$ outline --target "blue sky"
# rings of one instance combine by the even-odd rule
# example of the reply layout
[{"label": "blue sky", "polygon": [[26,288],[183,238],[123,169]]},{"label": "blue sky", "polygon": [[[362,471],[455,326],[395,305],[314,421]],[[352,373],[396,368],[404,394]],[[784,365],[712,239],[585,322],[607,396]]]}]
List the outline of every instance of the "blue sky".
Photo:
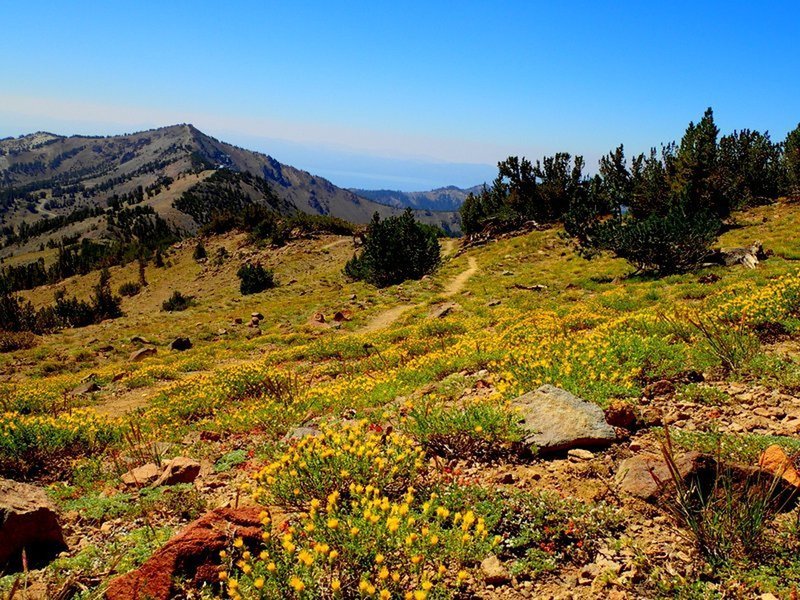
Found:
[{"label": "blue sky", "polygon": [[2,3],[3,32],[0,36],[0,138],[42,129],[60,133],[113,134],[187,121],[213,136],[271,154],[279,160],[320,174],[343,186],[425,189],[446,184],[472,185],[494,176],[496,162],[513,153],[534,158],[561,150],[583,154],[592,166],[598,157],[622,142],[631,153],[680,137],[689,120],[697,120],[710,105],[723,132],[744,128],[768,130],[779,140],[800,121],[800,2],[546,2],[499,0],[495,2],[307,2],[234,1],[43,2],[28,0]]}]

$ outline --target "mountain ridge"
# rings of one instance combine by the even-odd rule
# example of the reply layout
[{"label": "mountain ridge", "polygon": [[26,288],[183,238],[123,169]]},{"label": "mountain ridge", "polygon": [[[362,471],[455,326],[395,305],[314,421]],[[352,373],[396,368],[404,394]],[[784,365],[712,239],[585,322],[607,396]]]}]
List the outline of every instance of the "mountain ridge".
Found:
[{"label": "mountain ridge", "polygon": [[[116,201],[147,206],[176,227],[191,234],[201,224],[175,207],[175,200],[220,169],[249,174],[264,180],[279,199],[285,212],[295,211],[337,217],[356,223],[367,223],[376,212],[384,218],[398,213],[400,208],[378,203],[335,185],[328,180],[279,161],[270,155],[229,144],[204,133],[192,124],[185,123],[114,136],[60,135],[42,131],[0,140],[0,232],[7,236],[26,224],[31,225],[46,218],[67,217],[78,209],[107,208]],[[417,210],[419,220],[445,227],[448,231],[458,231],[458,217],[453,213],[436,213]],[[91,228],[99,223],[92,218],[81,226],[72,226],[81,235],[100,236]],[[250,189],[247,202],[271,204]]]}]

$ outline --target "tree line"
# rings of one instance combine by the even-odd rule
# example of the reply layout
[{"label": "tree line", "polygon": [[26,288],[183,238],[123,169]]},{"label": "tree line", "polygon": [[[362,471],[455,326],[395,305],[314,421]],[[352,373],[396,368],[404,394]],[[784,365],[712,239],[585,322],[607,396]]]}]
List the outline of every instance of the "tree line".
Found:
[{"label": "tree line", "polygon": [[744,129],[721,137],[710,107],[697,124],[690,122],[680,142],[667,144],[627,160],[622,144],[600,159],[595,176],[584,175],[584,158],[561,152],[536,162],[513,156],[499,163],[497,179],[478,194],[470,194],[461,208],[462,227],[465,234],[514,230],[530,220],[542,224],[563,223],[566,233],[574,239],[581,253],[588,257],[604,250],[627,260],[639,271],[672,272],[684,270],[698,264],[721,231],[731,212],[771,201],[776,198],[800,193],[800,124],[781,142],[773,142],[768,133]]}]

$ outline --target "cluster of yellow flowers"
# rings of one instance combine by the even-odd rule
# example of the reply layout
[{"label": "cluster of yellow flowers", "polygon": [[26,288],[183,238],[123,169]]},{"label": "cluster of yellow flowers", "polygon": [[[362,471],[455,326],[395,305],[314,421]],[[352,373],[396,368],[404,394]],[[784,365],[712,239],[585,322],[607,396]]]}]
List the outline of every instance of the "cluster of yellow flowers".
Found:
[{"label": "cluster of yellow flowers", "polygon": [[385,490],[401,490],[411,483],[424,466],[423,452],[410,437],[394,432],[387,432],[362,420],[335,429],[323,424],[318,435],[309,435],[302,438],[277,460],[266,466],[256,475],[256,498],[266,503],[281,503],[289,506],[304,507],[313,500],[327,497],[333,490],[344,494],[352,484],[368,485]]},{"label": "cluster of yellow flowers", "polygon": [[733,321],[741,321],[748,324],[756,324],[766,322],[773,322],[792,317],[800,317],[800,273],[790,273],[782,276],[761,287],[753,289],[752,285],[745,284],[725,291],[722,295],[723,300],[711,308],[712,314],[717,317]]},{"label": "cluster of yellow flowers", "polygon": [[293,592],[296,597],[320,598],[356,595],[382,599],[425,600],[432,593],[442,594],[449,589],[461,587],[470,577],[463,565],[465,559],[483,555],[499,542],[499,538],[490,538],[484,519],[471,510],[453,511],[438,503],[434,492],[423,503],[412,487],[394,502],[374,486],[352,483],[344,495],[334,490],[324,500],[313,499],[307,511],[291,524],[285,522],[282,528],[274,528],[268,513],[261,514],[265,528],[263,548],[249,551],[239,539],[234,543],[233,556],[222,552],[224,568],[219,575],[231,598],[273,598],[280,590]]}]

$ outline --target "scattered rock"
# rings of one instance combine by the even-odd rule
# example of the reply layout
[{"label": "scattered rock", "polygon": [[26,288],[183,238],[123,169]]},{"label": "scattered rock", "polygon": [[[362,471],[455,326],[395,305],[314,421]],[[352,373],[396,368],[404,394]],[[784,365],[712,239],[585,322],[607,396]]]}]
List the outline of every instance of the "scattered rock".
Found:
[{"label": "scattered rock", "polygon": [[320,312],[316,312],[312,317],[312,321],[316,322],[317,323],[325,323],[326,321],[324,314]]},{"label": "scattered rock", "polygon": [[337,311],[334,315],[333,320],[338,323],[351,320],[352,315],[351,311],[347,310]]},{"label": "scattered rock", "polygon": [[170,349],[178,351],[184,351],[192,348],[192,343],[188,337],[178,337],[170,343]]},{"label": "scattered rock", "polygon": [[259,312],[255,312],[251,313],[251,318],[254,318],[259,320],[263,320],[264,318],[263,314],[262,314]]},{"label": "scattered rock", "polygon": [[516,476],[511,472],[506,472],[498,477],[496,480],[499,484],[509,485],[514,484],[517,480]]},{"label": "scattered rock", "polygon": [[182,483],[192,483],[199,474],[201,467],[200,463],[193,459],[185,457],[175,457],[166,464],[165,468],[158,479],[152,485],[152,487],[175,485]]},{"label": "scattered rock", "polygon": [[[647,501],[655,501],[664,487],[670,485],[671,479],[670,471],[663,457],[655,454],[639,454],[625,460],[620,463],[615,479],[621,490],[628,494]],[[692,476],[697,476],[710,470],[712,461],[708,456],[693,451],[675,456],[675,463],[680,476],[685,480]]]},{"label": "scattered rock", "polygon": [[234,317],[233,323],[237,325],[241,325],[243,323],[243,319],[239,317],[235,318]]},{"label": "scattered rock", "polygon": [[255,328],[259,327],[260,323],[260,319],[256,317],[252,317],[248,325],[248,327]]},{"label": "scattered rock", "polygon": [[606,421],[602,410],[596,405],[581,399],[562,389],[549,385],[544,385],[536,390],[519,397],[512,402],[512,406],[520,413],[520,425],[526,434],[525,443],[534,445],[542,452],[550,452],[585,446],[599,446],[608,445],[616,439],[615,430]]},{"label": "scattered rock", "polygon": [[531,285],[527,285],[515,283],[513,286],[516,290],[517,289],[528,291],[534,291],[539,292],[547,290],[549,288],[545,285],[539,284]]},{"label": "scattered rock", "polygon": [[98,385],[95,381],[91,380],[77,386],[70,392],[72,396],[84,395],[96,392],[102,388]]},{"label": "scattered rock", "polygon": [[115,374],[112,378],[112,382],[117,382],[124,378],[124,377],[128,374],[124,372],[120,372]]},{"label": "scattered rock", "polygon": [[780,476],[788,485],[794,488],[800,489],[800,475],[796,469],[792,461],[778,444],[773,444],[764,450],[759,459],[759,467],[776,477]]},{"label": "scattered rock", "polygon": [[487,306],[492,307],[493,307],[497,306],[501,304],[501,300],[493,300],[489,302],[488,302]]},{"label": "scattered rock", "polygon": [[205,441],[216,442],[221,440],[221,434],[217,432],[205,430],[200,432],[200,440]]},{"label": "scattered rock", "polygon": [[44,490],[32,485],[0,479],[0,572],[5,573],[14,572],[22,570],[22,552],[25,551],[28,568],[39,568],[49,563],[60,552],[67,549],[55,509]]},{"label": "scattered rock", "polygon": [[217,509],[188,525],[184,531],[169,541],[139,568],[111,581],[105,595],[106,600],[165,600],[182,595],[175,582],[183,582],[197,589],[204,584],[218,583],[218,572],[220,563],[219,552],[225,550],[233,537],[241,538],[247,547],[253,547],[260,542],[263,529],[259,517],[261,510],[257,506],[237,509],[223,508]]},{"label": "scattered rock", "polygon": [[156,348],[152,347],[146,347],[131,353],[129,360],[133,362],[137,362],[147,357],[155,355],[157,352]]},{"label": "scattered rock", "polygon": [[141,336],[136,335],[131,338],[131,342],[140,344],[145,345],[149,345],[152,343],[145,338]]},{"label": "scattered rock", "polygon": [[675,386],[670,380],[659,380],[648,385],[643,389],[643,394],[646,398],[651,399],[658,397],[670,396],[675,393]]},{"label": "scattered rock", "polygon": [[113,345],[108,344],[97,348],[97,351],[103,353],[109,353],[114,351],[115,349]]},{"label": "scattered rock", "polygon": [[637,415],[635,409],[630,403],[619,400],[613,400],[605,410],[604,412],[607,423],[615,427],[620,427],[630,429],[634,426],[637,420]]},{"label": "scattered rock", "polygon": [[162,473],[162,469],[153,463],[149,463],[128,471],[121,476],[121,480],[125,485],[133,487],[144,487],[149,485],[156,481]]},{"label": "scattered rock", "polygon": [[502,585],[508,583],[511,579],[510,575],[499,559],[495,555],[491,555],[482,561],[480,566],[483,576],[485,584],[496,585]]}]

